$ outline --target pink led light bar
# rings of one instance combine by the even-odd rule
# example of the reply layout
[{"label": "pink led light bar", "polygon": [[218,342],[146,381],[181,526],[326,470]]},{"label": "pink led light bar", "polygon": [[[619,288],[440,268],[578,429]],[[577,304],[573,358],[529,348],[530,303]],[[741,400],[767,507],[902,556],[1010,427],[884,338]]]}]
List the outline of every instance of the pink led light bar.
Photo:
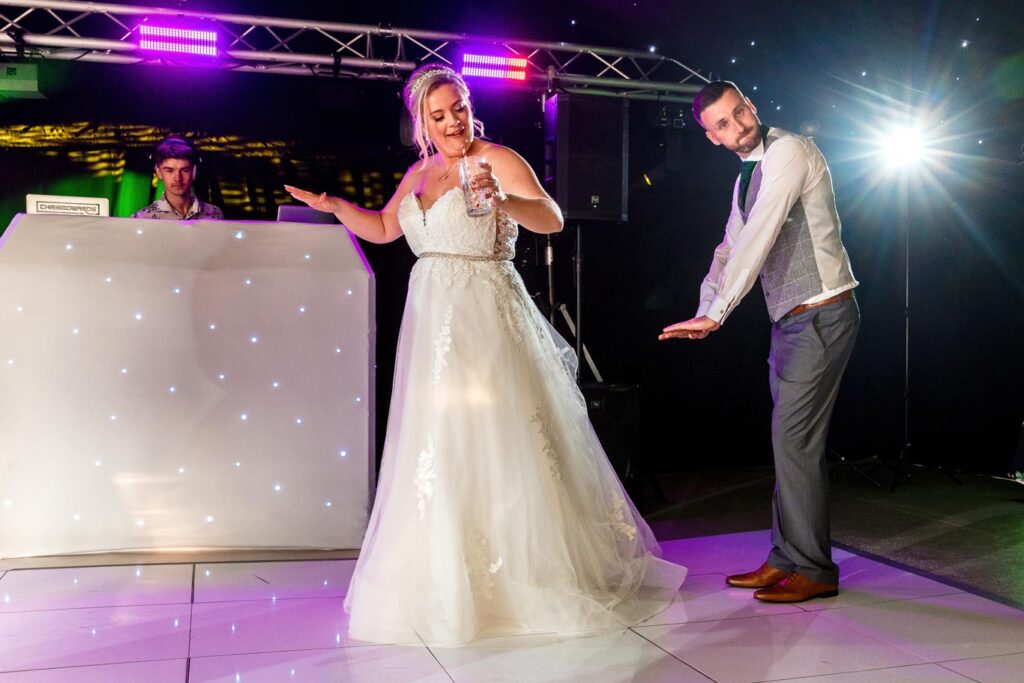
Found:
[{"label": "pink led light bar", "polygon": [[461,73],[466,76],[475,76],[491,78],[522,81],[526,79],[526,67],[528,63],[527,58],[505,57],[484,55],[466,54],[463,57],[463,65]]},{"label": "pink led light bar", "polygon": [[188,55],[216,57],[217,53],[217,35],[215,31],[211,31],[177,28],[144,24],[139,27],[140,41],[139,45],[140,49]]}]

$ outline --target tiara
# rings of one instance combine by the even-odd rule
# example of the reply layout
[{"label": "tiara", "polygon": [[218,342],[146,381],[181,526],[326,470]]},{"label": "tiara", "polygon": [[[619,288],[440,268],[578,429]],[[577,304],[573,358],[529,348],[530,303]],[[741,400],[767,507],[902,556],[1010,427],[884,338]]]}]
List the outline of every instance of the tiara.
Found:
[{"label": "tiara", "polygon": [[417,91],[422,87],[424,83],[440,75],[457,76],[457,72],[449,67],[442,66],[429,68],[416,75],[409,83],[407,87],[407,105],[411,107],[415,100]]}]

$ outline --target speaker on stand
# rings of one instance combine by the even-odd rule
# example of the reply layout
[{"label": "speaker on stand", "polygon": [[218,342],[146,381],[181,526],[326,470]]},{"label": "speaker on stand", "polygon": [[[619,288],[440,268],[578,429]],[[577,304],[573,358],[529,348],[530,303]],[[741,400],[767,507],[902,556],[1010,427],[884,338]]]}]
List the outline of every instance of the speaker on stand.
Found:
[{"label": "speaker on stand", "polygon": [[559,93],[546,99],[544,105],[544,146],[545,154],[544,183],[562,210],[565,219],[573,221],[587,221],[626,222],[628,218],[628,132],[629,100]]},{"label": "speaker on stand", "polygon": [[587,221],[624,222],[628,219],[628,134],[629,100],[562,93],[544,99],[544,185],[559,206],[566,221],[573,223],[576,230],[575,260],[573,272],[576,294],[576,317],[571,321],[564,305],[558,302],[555,292],[555,252],[551,236],[547,237],[545,256],[548,279],[548,310],[550,322],[554,325],[560,312],[575,339],[577,355],[581,365],[586,362],[597,381],[601,380],[592,359],[583,344],[581,311],[582,297],[583,223]]},{"label": "speaker on stand", "polygon": [[591,421],[613,467],[637,507],[643,509],[648,481],[657,495],[664,497],[656,482],[644,469],[644,458],[638,457],[642,438],[640,386],[635,384],[606,384],[583,341],[582,311],[583,297],[583,225],[587,224],[627,222],[628,211],[629,101],[624,99],[565,93],[559,93],[544,100],[544,185],[560,207],[565,220],[575,228],[573,279],[575,287],[575,317],[570,316],[564,303],[559,303],[556,293],[555,251],[551,236],[547,236],[544,261],[548,280],[547,305],[550,322],[555,325],[560,315],[574,340],[579,364],[578,381],[585,362],[595,381],[579,383]]}]

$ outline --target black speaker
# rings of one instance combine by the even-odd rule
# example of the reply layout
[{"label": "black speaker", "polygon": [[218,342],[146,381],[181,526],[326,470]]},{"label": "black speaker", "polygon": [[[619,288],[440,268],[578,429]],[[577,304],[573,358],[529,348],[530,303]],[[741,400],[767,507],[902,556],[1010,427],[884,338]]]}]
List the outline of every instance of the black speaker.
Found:
[{"label": "black speaker", "polygon": [[544,130],[545,150],[544,183],[560,207],[566,220],[626,221],[628,217],[628,100],[561,93],[546,99],[544,111]]},{"label": "black speaker", "polygon": [[643,472],[638,454],[641,447],[641,398],[639,385],[627,384],[583,383],[579,386],[586,401],[589,417],[596,433],[617,475],[638,508],[643,508]]}]

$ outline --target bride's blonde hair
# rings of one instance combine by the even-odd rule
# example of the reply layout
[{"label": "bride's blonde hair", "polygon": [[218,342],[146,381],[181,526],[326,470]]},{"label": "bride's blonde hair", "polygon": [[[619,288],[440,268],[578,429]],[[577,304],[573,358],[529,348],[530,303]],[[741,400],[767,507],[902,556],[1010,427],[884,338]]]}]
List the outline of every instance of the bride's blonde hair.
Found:
[{"label": "bride's blonde hair", "polygon": [[426,99],[430,92],[437,87],[444,84],[452,84],[468,102],[473,120],[472,126],[475,137],[484,138],[484,123],[476,117],[473,108],[469,89],[463,78],[452,68],[439,64],[427,64],[414,71],[408,80],[403,92],[405,105],[411,117],[413,126],[413,140],[418,150],[420,158],[424,160],[434,151],[434,145],[424,124]]}]

